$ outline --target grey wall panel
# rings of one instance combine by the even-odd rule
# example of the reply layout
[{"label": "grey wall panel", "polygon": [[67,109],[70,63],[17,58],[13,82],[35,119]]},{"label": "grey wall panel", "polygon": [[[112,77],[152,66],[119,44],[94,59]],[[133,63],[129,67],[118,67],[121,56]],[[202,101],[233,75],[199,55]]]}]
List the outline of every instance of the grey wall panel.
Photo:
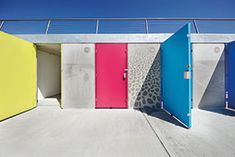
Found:
[{"label": "grey wall panel", "polygon": [[62,86],[62,104],[64,108],[94,108],[95,106],[95,71],[94,73],[95,67],[95,49],[94,44],[63,44],[62,47],[62,77],[63,81]]},{"label": "grey wall panel", "polygon": [[193,106],[197,108],[207,108],[216,107],[220,106],[220,107],[224,106],[224,99],[225,85],[224,80],[225,82],[224,75],[224,44],[193,44]]},{"label": "grey wall panel", "polygon": [[147,112],[151,112],[155,110],[156,108],[160,107],[160,54],[159,52],[160,48],[160,44],[129,44],[128,47],[128,70],[129,68],[128,77],[128,104],[129,108],[135,108],[143,110]]}]

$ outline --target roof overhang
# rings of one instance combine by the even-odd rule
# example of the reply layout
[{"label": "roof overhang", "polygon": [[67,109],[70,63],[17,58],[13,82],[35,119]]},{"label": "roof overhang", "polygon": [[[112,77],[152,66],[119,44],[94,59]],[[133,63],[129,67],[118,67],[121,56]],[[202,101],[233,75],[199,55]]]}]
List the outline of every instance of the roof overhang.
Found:
[{"label": "roof overhang", "polygon": [[[173,34],[169,33],[164,33],[162,34],[20,34],[14,35],[16,36],[23,39],[37,44],[41,43],[52,44],[73,43],[161,43],[171,36]],[[235,40],[235,34],[191,34],[191,39],[192,43],[227,43]]]}]

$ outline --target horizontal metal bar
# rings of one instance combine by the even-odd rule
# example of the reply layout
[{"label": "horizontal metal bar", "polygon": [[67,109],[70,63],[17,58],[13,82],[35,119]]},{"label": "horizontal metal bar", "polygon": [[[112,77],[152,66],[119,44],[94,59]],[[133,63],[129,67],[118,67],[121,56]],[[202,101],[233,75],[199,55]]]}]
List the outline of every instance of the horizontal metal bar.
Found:
[{"label": "horizontal metal bar", "polygon": [[214,21],[212,20],[219,21],[235,21],[235,18],[36,18],[32,19],[0,19],[0,21],[47,21],[51,20],[56,21],[84,21],[82,20],[86,21],[89,20],[93,21],[102,20],[108,21],[123,20],[203,20]]}]

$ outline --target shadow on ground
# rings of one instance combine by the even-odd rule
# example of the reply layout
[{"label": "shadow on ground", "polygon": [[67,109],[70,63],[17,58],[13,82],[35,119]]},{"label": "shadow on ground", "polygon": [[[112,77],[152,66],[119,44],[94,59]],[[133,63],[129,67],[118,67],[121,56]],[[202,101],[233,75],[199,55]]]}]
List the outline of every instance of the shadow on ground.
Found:
[{"label": "shadow on ground", "polygon": [[55,98],[61,106],[61,94],[56,94],[58,95],[51,96],[47,98]]},{"label": "shadow on ground", "polygon": [[161,87],[160,82],[161,75],[160,74],[160,52],[158,52],[151,66],[139,91],[136,99],[134,103],[134,109],[146,114],[149,116],[160,119],[167,122],[181,127],[186,128],[186,127],[179,122],[173,117],[161,109],[160,100],[160,91]]},{"label": "shadow on ground", "polygon": [[59,93],[58,95],[54,95],[54,96],[47,97],[43,99],[38,100],[37,106],[60,106],[61,108],[61,96]]},{"label": "shadow on ground", "polygon": [[235,117],[235,112],[225,108],[221,107],[215,107],[213,108],[201,108],[199,109],[203,110],[216,113],[224,115],[231,116]]},{"label": "shadow on ground", "polygon": [[173,117],[166,112],[162,109],[158,108],[160,109],[158,109],[154,111],[155,112],[147,113],[143,110],[139,110],[140,112],[145,113],[149,116],[159,119],[172,124],[178,126],[185,128],[187,128],[183,125]]}]

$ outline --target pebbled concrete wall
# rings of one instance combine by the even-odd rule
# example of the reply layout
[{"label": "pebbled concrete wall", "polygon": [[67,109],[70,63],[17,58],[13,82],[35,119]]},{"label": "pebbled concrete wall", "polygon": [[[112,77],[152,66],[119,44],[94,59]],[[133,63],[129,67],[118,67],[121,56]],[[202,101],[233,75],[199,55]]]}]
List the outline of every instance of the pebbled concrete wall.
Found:
[{"label": "pebbled concrete wall", "polygon": [[62,47],[62,80],[63,78],[62,85],[62,106],[65,108],[95,108],[95,71],[94,73],[95,67],[94,68],[95,62],[95,57],[94,44],[63,44]]},{"label": "pebbled concrete wall", "polygon": [[129,71],[128,76],[129,76],[128,81],[128,100],[129,108],[133,108],[142,110],[149,113],[154,111],[158,108],[160,107],[160,44],[129,44],[128,47],[128,67]]},{"label": "pebbled concrete wall", "polygon": [[225,50],[223,49],[225,48],[224,44],[193,44],[193,107],[198,108],[205,108],[220,107],[224,107],[225,82],[225,78],[224,54]]}]

